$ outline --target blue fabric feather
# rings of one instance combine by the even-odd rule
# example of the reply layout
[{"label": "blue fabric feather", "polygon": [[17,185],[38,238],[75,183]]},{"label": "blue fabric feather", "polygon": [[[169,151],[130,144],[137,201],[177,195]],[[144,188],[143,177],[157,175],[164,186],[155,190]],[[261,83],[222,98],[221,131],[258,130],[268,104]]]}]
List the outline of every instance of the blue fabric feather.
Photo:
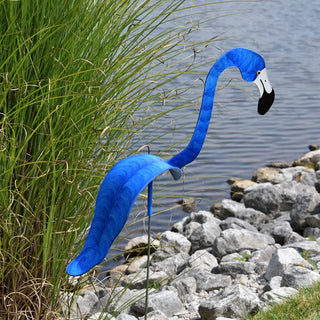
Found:
[{"label": "blue fabric feather", "polygon": [[95,211],[90,230],[87,237],[84,247],[80,253],[67,267],[67,272],[71,275],[80,275],[88,271],[97,264],[101,262],[108,252],[112,243],[124,226],[133,205],[137,197],[147,185],[159,175],[170,169],[175,171],[176,176],[181,176],[181,170],[170,165],[164,160],[159,157],[151,155],[135,155],[124,159],[117,163],[109,172],[104,179],[99,190],[96,202]]}]

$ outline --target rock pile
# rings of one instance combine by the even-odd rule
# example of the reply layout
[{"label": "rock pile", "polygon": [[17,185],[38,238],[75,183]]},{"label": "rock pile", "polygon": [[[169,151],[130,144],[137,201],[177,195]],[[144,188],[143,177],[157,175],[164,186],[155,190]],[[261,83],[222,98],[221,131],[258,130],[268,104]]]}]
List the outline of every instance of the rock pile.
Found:
[{"label": "rock pile", "polygon": [[[214,207],[214,213],[205,211],[194,212],[174,225],[171,231],[166,231],[161,235],[158,249],[153,254],[150,273],[150,292],[148,308],[148,320],[163,320],[198,319],[207,320],[240,319],[257,310],[297,292],[297,288],[311,285],[315,281],[320,281],[320,196],[319,192],[320,178],[320,150],[315,150],[294,162],[294,166],[283,168],[279,166],[259,169],[248,183],[239,182],[236,178],[233,182],[231,199],[226,199]],[[105,287],[97,287],[95,292],[89,292],[76,299],[74,313],[75,319],[79,319],[79,314],[95,314],[88,319],[96,319],[105,306],[107,311],[117,315],[116,320],[131,320],[144,319],[145,307],[144,297],[146,281],[146,256],[138,256],[129,264],[111,271]]]}]

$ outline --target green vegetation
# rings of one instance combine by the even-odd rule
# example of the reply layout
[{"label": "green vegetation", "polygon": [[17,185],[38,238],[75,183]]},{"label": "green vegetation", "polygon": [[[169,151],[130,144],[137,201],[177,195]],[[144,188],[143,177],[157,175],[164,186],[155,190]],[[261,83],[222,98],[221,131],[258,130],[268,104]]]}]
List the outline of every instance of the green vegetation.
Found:
[{"label": "green vegetation", "polygon": [[311,250],[304,250],[301,254],[302,257],[313,266],[313,267],[316,271],[318,268],[317,262],[312,259],[309,257],[310,251]]},{"label": "green vegetation", "polygon": [[[0,168],[0,319],[50,319],[55,317],[59,308],[59,299],[62,292],[71,286],[65,270],[66,265],[77,253],[89,222],[92,218],[94,201],[100,182],[105,174],[116,161],[132,153],[138,152],[140,138],[143,128],[172,110],[172,105],[179,109],[189,104],[178,97],[180,91],[173,81],[184,72],[190,72],[194,66],[194,52],[200,50],[203,44],[188,43],[188,34],[196,29],[191,20],[189,25],[173,24],[167,25],[176,13],[183,14],[179,7],[184,1],[121,0],[117,1],[72,1],[68,0],[18,1],[0,0]],[[166,92],[166,87],[170,87],[171,92]]]},{"label": "green vegetation", "polygon": [[240,261],[244,261],[244,262],[248,260],[249,257],[250,259],[250,255],[245,253],[241,254],[242,257],[240,258],[241,257],[236,257],[232,259],[234,260]]},{"label": "green vegetation", "polygon": [[249,318],[251,320],[316,320],[320,320],[320,283],[316,283],[313,287],[301,289],[298,294],[291,297],[287,299],[283,302],[272,306],[265,311],[261,311],[257,314]]}]

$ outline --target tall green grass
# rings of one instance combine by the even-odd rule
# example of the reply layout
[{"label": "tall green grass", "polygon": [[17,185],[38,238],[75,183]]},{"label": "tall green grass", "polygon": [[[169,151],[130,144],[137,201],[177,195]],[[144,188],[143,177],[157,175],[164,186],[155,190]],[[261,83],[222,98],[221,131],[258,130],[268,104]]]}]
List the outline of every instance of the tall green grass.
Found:
[{"label": "tall green grass", "polygon": [[65,271],[66,264],[76,254],[74,248],[92,218],[94,201],[100,183],[105,173],[121,158],[136,151],[132,146],[132,141],[137,141],[137,135],[156,118],[163,116],[169,109],[154,108],[162,104],[161,88],[171,85],[177,77],[191,67],[184,59],[193,53],[192,49],[195,44],[186,42],[188,34],[194,30],[193,24],[165,27],[184,1],[121,0],[117,1],[26,0],[20,1],[0,0],[0,238],[0,319],[53,319],[58,309],[60,292],[67,286],[69,280]]},{"label": "tall green grass", "polygon": [[247,319],[254,320],[320,320],[320,282],[316,282],[313,286],[305,288],[300,288],[298,293],[288,298],[280,303],[274,304],[270,306],[264,310],[259,311],[256,315],[248,317]]}]

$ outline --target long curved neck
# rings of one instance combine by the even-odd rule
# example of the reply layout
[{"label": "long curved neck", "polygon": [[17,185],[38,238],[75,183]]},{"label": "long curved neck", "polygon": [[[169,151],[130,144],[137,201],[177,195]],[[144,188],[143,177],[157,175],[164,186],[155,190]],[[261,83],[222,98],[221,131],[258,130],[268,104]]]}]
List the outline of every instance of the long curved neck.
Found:
[{"label": "long curved neck", "polygon": [[205,83],[201,107],[196,126],[192,137],[189,143],[185,149],[176,155],[171,158],[168,162],[171,165],[181,168],[190,163],[198,156],[202,148],[206,136],[210,121],[214,100],[215,91],[218,79],[221,73],[227,68],[235,65],[232,60],[229,59],[227,54],[223,54],[215,63],[210,70],[207,76]]}]

